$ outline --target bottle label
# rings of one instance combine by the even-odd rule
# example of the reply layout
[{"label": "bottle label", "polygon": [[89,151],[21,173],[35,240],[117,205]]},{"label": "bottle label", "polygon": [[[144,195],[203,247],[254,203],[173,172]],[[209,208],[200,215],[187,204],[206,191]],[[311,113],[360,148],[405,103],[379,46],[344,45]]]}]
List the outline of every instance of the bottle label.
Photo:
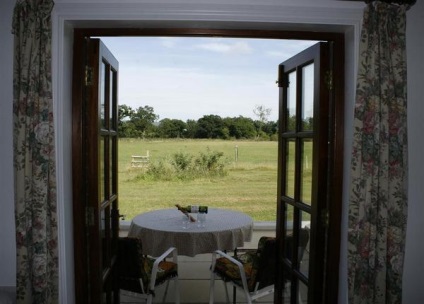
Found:
[{"label": "bottle label", "polygon": [[208,213],[208,206],[192,205],[190,205],[184,208],[187,212],[192,213]]},{"label": "bottle label", "polygon": [[191,207],[191,211],[189,212],[194,213],[198,213],[199,211],[199,206],[197,205],[192,205]]}]

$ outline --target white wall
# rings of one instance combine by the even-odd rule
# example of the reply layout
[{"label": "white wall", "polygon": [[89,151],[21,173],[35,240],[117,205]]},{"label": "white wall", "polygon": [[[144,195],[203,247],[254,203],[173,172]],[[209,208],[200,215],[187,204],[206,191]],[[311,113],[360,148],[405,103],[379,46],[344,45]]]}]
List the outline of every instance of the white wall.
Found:
[{"label": "white wall", "polygon": [[[53,93],[55,113],[64,113],[64,115],[55,115],[56,133],[56,145],[61,148],[56,150],[57,166],[57,177],[58,209],[59,233],[58,232],[60,259],[59,272],[61,280],[60,285],[60,290],[67,290],[67,293],[60,293],[60,303],[74,303],[74,274],[73,276],[74,263],[73,224],[72,215],[73,211],[72,196],[72,146],[71,142],[72,134],[72,104],[71,100],[72,64],[73,29],[64,23],[63,26],[53,28],[52,38],[52,45],[63,45],[59,62],[57,52],[53,52],[52,67],[54,71],[63,71],[55,76],[52,80],[53,88],[56,88]],[[57,92],[61,92],[60,97]],[[62,34],[58,35],[59,30]]]},{"label": "white wall", "polygon": [[[61,303],[73,303],[72,258],[70,201],[71,203],[69,140],[69,117],[70,89],[69,64],[71,39],[69,30],[64,25],[64,20],[119,19],[130,20],[155,20],[161,24],[171,24],[177,20],[196,20],[196,25],[206,21],[217,21],[238,26],[231,21],[246,22],[252,28],[278,22],[283,27],[295,22],[312,22],[324,24],[329,21],[336,24],[354,24],[358,19],[358,13],[362,3],[322,0],[299,0],[295,1],[267,0],[262,1],[246,0],[234,0],[231,5],[225,0],[167,0],[147,1],[91,0],[89,5],[83,0],[56,0],[54,24],[54,92],[57,117],[58,171],[58,195],[60,217],[61,285]],[[422,128],[424,85],[422,53],[424,55],[423,36],[419,29],[424,28],[422,0],[408,13],[408,71],[410,162],[410,214],[408,227],[404,287],[405,303],[424,303],[424,289],[422,285],[424,278],[423,261],[424,251],[421,232],[424,228],[422,220],[424,196],[422,182],[424,178],[424,171],[421,159],[424,152],[423,141],[421,136]],[[2,68],[0,86],[1,97],[0,104],[0,167],[2,171],[0,178],[0,191],[2,198],[0,217],[0,285],[14,285],[15,267],[13,205],[12,140],[11,102],[12,98],[12,38],[9,33],[14,0],[0,0],[0,7],[0,63]],[[349,145],[351,121],[352,98],[348,98],[346,124],[346,144],[348,149]],[[346,279],[341,278],[340,289],[340,303],[346,303]],[[346,255],[343,249],[341,274],[345,275]],[[354,80],[347,78],[348,87],[347,94],[352,97],[352,87]],[[357,41],[352,41],[347,46],[352,49],[357,46]],[[346,233],[346,222],[344,217],[342,236]],[[348,69],[352,71],[356,67],[349,61]],[[347,36],[353,37],[357,34],[351,30]],[[349,173],[345,172],[345,190]],[[346,195],[344,195],[344,210],[346,210]],[[346,162],[350,151],[346,151]],[[354,50],[349,52],[353,56]]]},{"label": "white wall", "polygon": [[13,201],[14,197],[13,180],[13,140],[12,127],[13,71],[13,35],[11,34],[12,26],[12,14],[15,0],[2,0],[0,3],[0,65],[1,69],[0,74],[0,173],[0,276],[0,286],[15,286],[16,272],[16,260],[14,206]]}]

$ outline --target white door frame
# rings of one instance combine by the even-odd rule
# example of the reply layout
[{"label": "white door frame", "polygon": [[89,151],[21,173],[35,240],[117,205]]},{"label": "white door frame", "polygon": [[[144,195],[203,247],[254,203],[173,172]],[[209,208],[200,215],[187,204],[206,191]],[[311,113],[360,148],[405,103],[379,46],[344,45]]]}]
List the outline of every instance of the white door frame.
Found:
[{"label": "white door frame", "polygon": [[[263,1],[259,4],[254,0],[238,0],[239,4],[228,4],[228,1],[219,0],[201,1],[181,0],[178,5],[161,0],[152,3],[145,0],[134,1],[104,0],[96,0],[88,4],[78,0],[56,0],[52,18],[53,31],[52,48],[53,63],[52,68],[57,174],[58,227],[59,231],[59,271],[60,287],[59,302],[65,304],[75,304],[74,289],[73,238],[72,215],[72,157],[71,153],[72,115],[72,54],[73,28],[80,27],[94,28],[103,27],[112,28],[139,27],[162,28],[207,28],[269,30],[308,30],[345,32],[345,105],[344,172],[342,228],[341,235],[347,235],[347,192],[348,186],[353,113],[359,38],[364,4],[360,2],[318,0],[288,1],[283,4],[271,0]],[[342,238],[341,243],[340,266],[339,303],[347,303],[347,240]]]}]

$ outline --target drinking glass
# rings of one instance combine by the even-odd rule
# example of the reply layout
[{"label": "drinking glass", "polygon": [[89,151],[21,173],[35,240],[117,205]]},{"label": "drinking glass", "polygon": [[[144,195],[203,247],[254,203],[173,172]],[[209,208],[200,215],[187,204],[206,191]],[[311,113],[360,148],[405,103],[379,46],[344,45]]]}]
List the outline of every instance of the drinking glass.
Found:
[{"label": "drinking glass", "polygon": [[189,227],[190,222],[189,218],[185,215],[183,215],[182,220],[182,228],[184,229],[188,229]]},{"label": "drinking glass", "polygon": [[205,227],[206,217],[206,213],[199,212],[197,215],[197,226],[200,227]]}]

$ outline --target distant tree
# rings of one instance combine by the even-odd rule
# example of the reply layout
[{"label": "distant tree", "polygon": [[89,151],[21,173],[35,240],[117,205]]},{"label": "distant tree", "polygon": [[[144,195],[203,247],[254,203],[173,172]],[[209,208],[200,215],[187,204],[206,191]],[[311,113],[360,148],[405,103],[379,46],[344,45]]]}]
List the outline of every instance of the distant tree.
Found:
[{"label": "distant tree", "polygon": [[278,123],[273,121],[269,121],[264,125],[263,125],[262,129],[267,135],[271,136],[276,135],[276,134],[278,131]]},{"label": "distant tree", "polygon": [[313,117],[308,117],[304,118],[303,123],[302,121],[302,126],[303,130],[313,130]]},{"label": "distant tree", "polygon": [[257,130],[257,137],[263,137],[263,131],[262,129],[263,127],[267,122],[272,110],[269,108],[264,107],[266,106],[260,105],[256,105],[254,109],[253,108],[253,112],[258,118],[258,120],[256,124]]},{"label": "distant tree", "polygon": [[229,139],[231,137],[229,128],[224,125],[224,126],[221,131],[221,135],[220,138],[223,139]]},{"label": "distant tree", "polygon": [[118,135],[121,137],[132,137],[133,133],[134,126],[131,126],[131,125],[130,121],[134,113],[134,110],[130,107],[124,104],[118,106]]},{"label": "distant tree", "polygon": [[184,137],[184,135],[186,128],[186,123],[181,120],[175,119],[170,119],[166,118],[162,120],[161,120],[158,126],[158,133],[160,137],[167,138],[177,138]]},{"label": "distant tree", "polygon": [[190,119],[186,121],[186,129],[184,133],[186,138],[194,138],[196,137],[197,129],[197,121],[192,119]]},{"label": "distant tree", "polygon": [[120,105],[118,105],[118,123],[131,119],[135,112],[134,111],[132,108],[124,104]]},{"label": "distant tree", "polygon": [[143,107],[139,107],[135,112],[131,120],[132,123],[134,123],[136,129],[138,134],[141,136],[138,137],[154,137],[154,131],[155,129],[154,122],[159,119],[159,116],[154,113],[154,108],[147,105]]},{"label": "distant tree", "polygon": [[[185,122],[181,120],[165,118],[158,123],[159,116],[154,113],[154,108],[147,105],[140,107],[135,110],[124,104],[118,106],[118,132],[120,137],[147,138],[163,137],[164,138],[213,138],[226,139],[230,138],[243,139],[258,137],[262,138],[275,136],[277,131],[277,123],[267,121],[271,109],[266,109],[262,106],[257,106],[255,110],[262,119],[254,121],[250,118],[242,117],[244,116],[222,118],[217,115],[206,115],[198,120],[189,119]],[[312,124],[312,119],[304,122],[305,129]],[[291,118],[288,123],[292,124]]]},{"label": "distant tree", "polygon": [[225,118],[224,121],[229,131],[229,136],[232,137],[239,139],[243,138],[247,139],[250,138],[254,138],[256,134],[256,129],[254,123],[254,121],[250,118],[248,118],[241,116],[237,117],[231,118]]},{"label": "distant tree", "polygon": [[267,122],[272,110],[271,108],[266,108],[265,106],[261,105],[256,105],[254,109],[253,110],[254,114],[258,117],[258,120],[264,124]]},{"label": "distant tree", "polygon": [[157,132],[154,123],[160,117],[154,113],[154,109],[149,106],[140,107],[135,110],[128,106],[124,104],[118,106],[118,133],[120,137],[155,137]]},{"label": "distant tree", "polygon": [[206,115],[204,116],[198,120],[197,125],[196,137],[199,138],[223,138],[223,129],[224,125],[223,121],[221,117],[217,115]]},{"label": "distant tree", "polygon": [[296,115],[291,115],[293,116],[287,116],[286,126],[287,130],[296,130]]}]

